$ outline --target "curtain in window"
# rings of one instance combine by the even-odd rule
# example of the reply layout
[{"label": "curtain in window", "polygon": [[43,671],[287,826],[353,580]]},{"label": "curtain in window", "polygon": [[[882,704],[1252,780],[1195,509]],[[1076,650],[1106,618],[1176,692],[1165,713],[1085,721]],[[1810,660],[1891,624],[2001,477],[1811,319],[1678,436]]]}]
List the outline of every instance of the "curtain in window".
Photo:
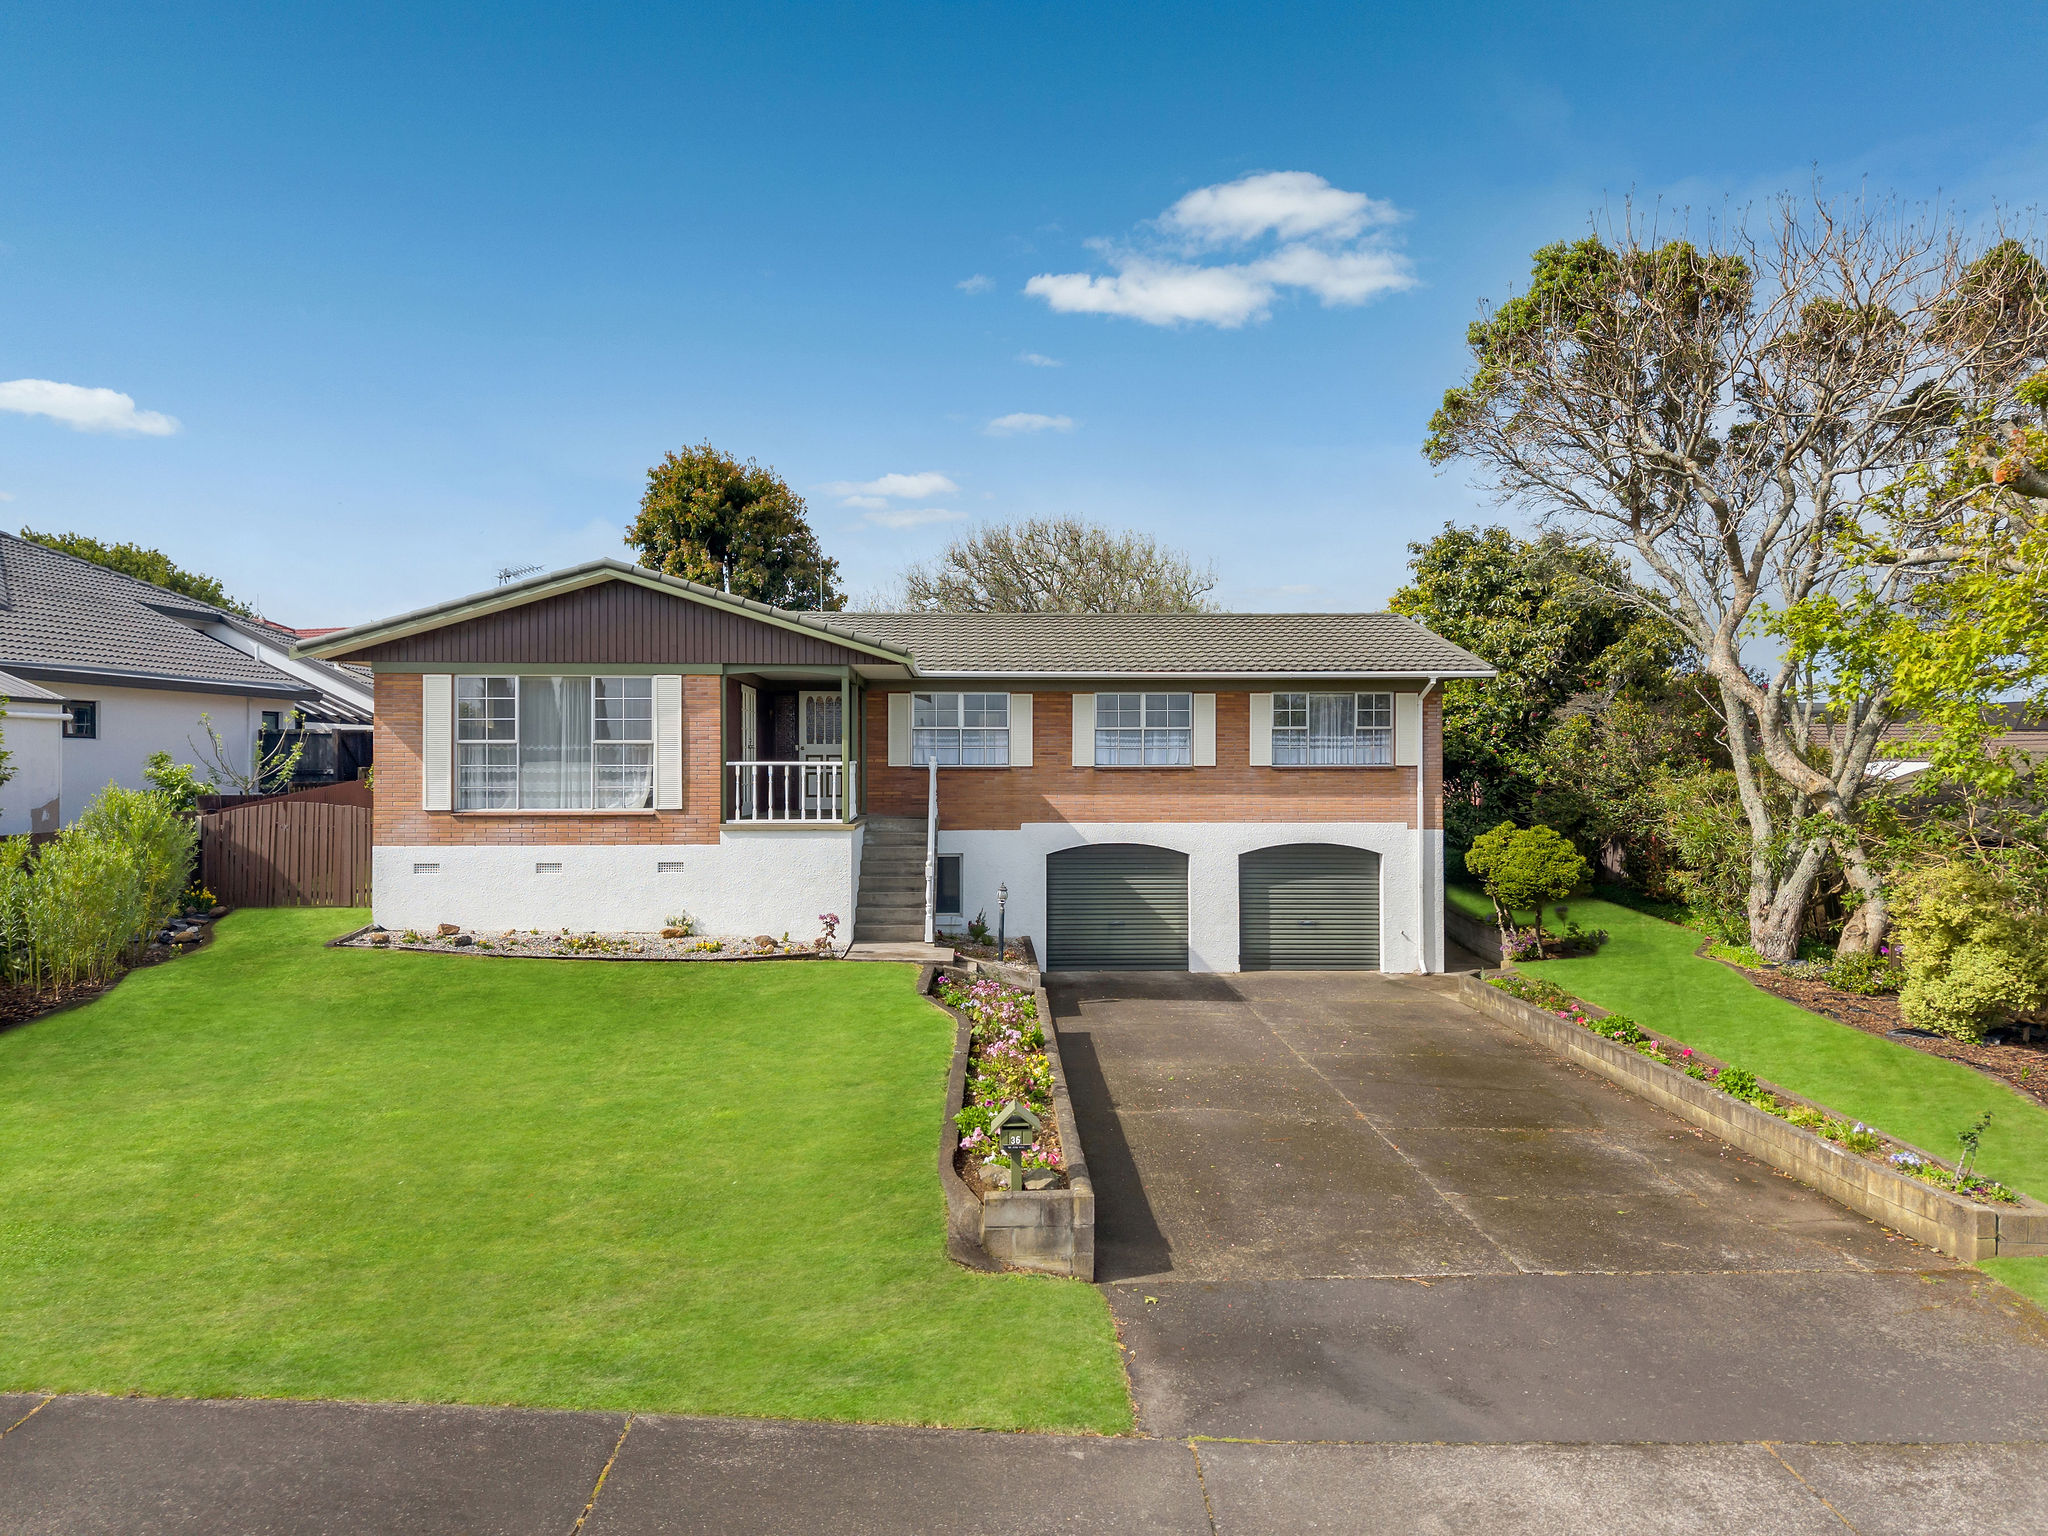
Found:
[{"label": "curtain in window", "polygon": [[588,677],[527,677],[520,678],[519,741],[519,805],[528,809],[587,809],[591,803],[592,742],[592,679]]},{"label": "curtain in window", "polygon": [[595,679],[595,806],[600,809],[637,809],[652,806],[653,765],[652,678],[643,677],[602,677]]}]

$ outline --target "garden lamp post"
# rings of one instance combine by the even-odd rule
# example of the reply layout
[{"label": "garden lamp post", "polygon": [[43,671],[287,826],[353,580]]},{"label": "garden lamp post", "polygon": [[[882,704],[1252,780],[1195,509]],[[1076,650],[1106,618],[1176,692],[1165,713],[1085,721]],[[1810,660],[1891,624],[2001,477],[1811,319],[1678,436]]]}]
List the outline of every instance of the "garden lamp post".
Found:
[{"label": "garden lamp post", "polygon": [[1008,1156],[1011,1166],[1011,1191],[1021,1191],[1024,1187],[1023,1155],[1030,1149],[1040,1125],[1039,1119],[1019,1102],[1011,1101],[998,1116],[994,1126],[1001,1151]]},{"label": "garden lamp post", "polygon": [[998,962],[1006,960],[1006,918],[1005,911],[1007,899],[1007,882],[999,884],[998,897],[999,918],[998,923]]}]

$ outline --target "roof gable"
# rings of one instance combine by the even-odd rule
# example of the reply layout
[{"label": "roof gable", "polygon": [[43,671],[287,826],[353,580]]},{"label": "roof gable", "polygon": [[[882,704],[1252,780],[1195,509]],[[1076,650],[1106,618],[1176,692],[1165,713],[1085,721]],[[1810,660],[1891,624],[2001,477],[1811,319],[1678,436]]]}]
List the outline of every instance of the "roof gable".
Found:
[{"label": "roof gable", "polygon": [[907,664],[901,649],[828,627],[818,616],[787,611],[607,559],[307,641],[295,647],[295,654],[379,665],[717,664],[838,666],[878,662]]}]

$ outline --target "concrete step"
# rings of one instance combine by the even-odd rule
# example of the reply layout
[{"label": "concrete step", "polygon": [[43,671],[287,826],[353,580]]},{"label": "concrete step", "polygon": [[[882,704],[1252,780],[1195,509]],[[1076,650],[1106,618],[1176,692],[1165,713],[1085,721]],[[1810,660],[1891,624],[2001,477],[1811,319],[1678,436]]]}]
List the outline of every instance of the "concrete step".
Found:
[{"label": "concrete step", "polygon": [[920,924],[856,925],[854,936],[855,943],[920,943],[924,933]]},{"label": "concrete step", "polygon": [[862,907],[856,914],[856,926],[872,923],[891,924],[912,924],[922,929],[924,908],[920,904],[915,906]]}]

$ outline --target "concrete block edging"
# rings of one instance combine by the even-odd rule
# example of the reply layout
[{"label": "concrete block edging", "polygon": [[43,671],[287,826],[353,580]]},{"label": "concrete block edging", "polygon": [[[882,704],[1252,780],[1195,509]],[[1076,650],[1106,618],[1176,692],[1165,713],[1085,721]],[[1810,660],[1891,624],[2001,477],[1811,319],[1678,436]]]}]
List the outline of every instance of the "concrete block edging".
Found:
[{"label": "concrete block edging", "polygon": [[[960,1133],[954,1116],[964,1103],[971,1035],[971,1021],[931,995],[943,970],[930,964],[919,971],[918,993],[956,1020],[956,1042],[949,1078],[937,1169],[947,1205],[947,1248],[949,1256],[966,1267],[987,1271],[1009,1268],[1093,1280],[1095,1203],[1092,1181],[1081,1145],[1049,999],[1042,985],[1033,990],[1053,1077],[1053,1109],[1063,1155],[1066,1187],[1043,1190],[993,1193],[984,1201],[961,1180],[954,1166]],[[974,975],[963,967],[947,967],[967,980]]]},{"label": "concrete block edging", "polygon": [[[2048,1255],[2048,1206],[2026,1196],[2010,1208],[1985,1205],[1941,1189],[1841,1147],[1692,1078],[1679,1069],[1651,1059],[1465,974],[1457,978],[1458,995],[1472,1007],[1797,1179],[1851,1209],[1968,1263],[1981,1258]],[[1778,1097],[1835,1115],[1833,1110],[1769,1084]],[[1663,1044],[1683,1046],[1646,1029]],[[1943,1160],[1898,1143],[1938,1164]]]}]

